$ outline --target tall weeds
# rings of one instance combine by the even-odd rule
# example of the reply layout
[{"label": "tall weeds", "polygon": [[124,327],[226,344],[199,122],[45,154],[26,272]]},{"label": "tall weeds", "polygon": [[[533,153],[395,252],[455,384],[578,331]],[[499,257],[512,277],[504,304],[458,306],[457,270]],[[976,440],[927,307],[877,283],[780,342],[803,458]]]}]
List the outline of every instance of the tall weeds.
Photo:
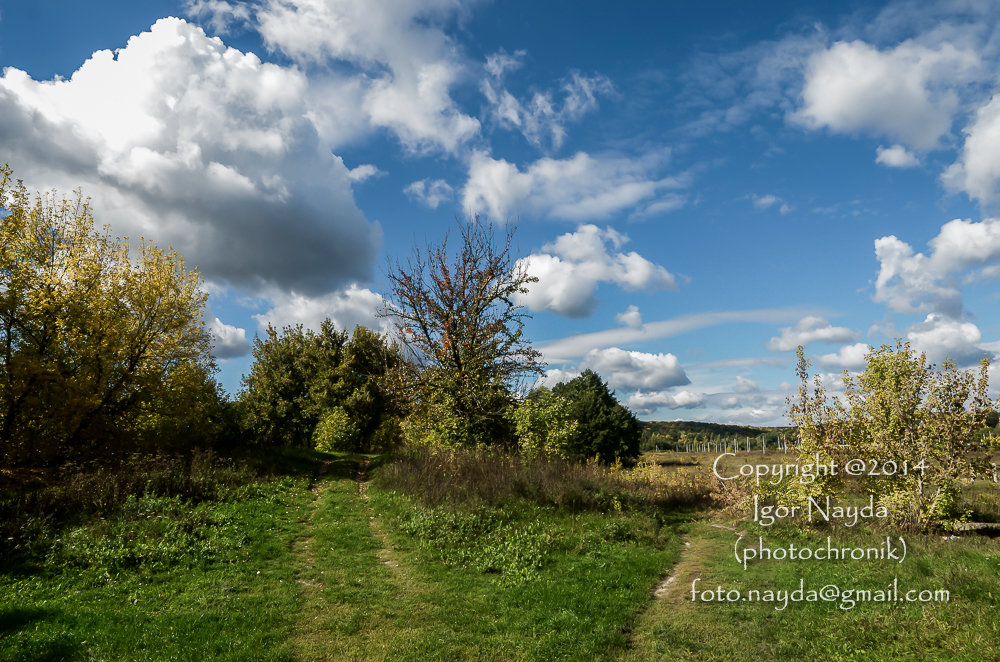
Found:
[{"label": "tall weeds", "polygon": [[420,449],[408,451],[395,457],[377,472],[374,479],[383,487],[400,491],[416,497],[428,505],[490,504],[497,505],[520,499],[579,511],[629,508],[647,510],[690,508],[709,504],[715,484],[707,472],[684,468],[666,469],[642,462],[633,469],[615,465],[609,467],[596,462],[576,463],[558,459],[541,459],[527,461],[515,454],[495,449],[457,449],[442,451]]}]

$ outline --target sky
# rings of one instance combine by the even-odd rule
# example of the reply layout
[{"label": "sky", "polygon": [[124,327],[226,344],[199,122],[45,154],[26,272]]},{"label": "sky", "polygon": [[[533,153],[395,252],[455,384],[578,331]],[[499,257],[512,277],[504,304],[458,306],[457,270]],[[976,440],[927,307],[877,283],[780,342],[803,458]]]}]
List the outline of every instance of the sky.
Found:
[{"label": "sky", "polygon": [[99,221],[121,235],[172,246],[202,274],[209,297],[206,315],[226,391],[238,394],[254,338],[270,324],[317,326],[327,316],[340,328],[389,328],[376,312],[387,293],[386,266],[476,215],[514,233],[518,258],[540,281],[518,302],[533,314],[524,330],[549,365],[544,384],[565,380],[590,367],[643,419],[787,425],[785,399],[794,389],[795,347],[800,344],[836,391],[837,375],[863,367],[867,348],[906,339],[937,364],[948,358],[965,367],[1000,353],[1000,2],[635,2],[428,0],[201,0],[0,2],[0,156],[32,190],[85,191]]}]

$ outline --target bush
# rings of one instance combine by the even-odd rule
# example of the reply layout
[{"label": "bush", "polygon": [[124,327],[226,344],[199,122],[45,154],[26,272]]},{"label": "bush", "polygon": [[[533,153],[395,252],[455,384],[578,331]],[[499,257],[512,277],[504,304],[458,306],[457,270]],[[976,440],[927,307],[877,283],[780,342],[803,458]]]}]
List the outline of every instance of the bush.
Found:
[{"label": "bush", "polygon": [[569,414],[570,403],[564,398],[554,395],[548,389],[542,388],[532,393],[531,397],[509,409],[507,415],[513,426],[522,457],[529,460],[539,458],[556,458],[569,459],[573,448],[578,446],[578,423]]},{"label": "bush", "polygon": [[353,423],[349,414],[341,407],[333,407],[322,416],[314,431],[313,438],[315,449],[324,452],[334,452],[338,451],[351,452],[357,450],[359,441],[359,431],[357,426]]},{"label": "bush", "polygon": [[[801,440],[799,451],[811,459],[817,455],[821,462],[859,458],[874,467],[893,467],[897,469],[864,476],[864,487],[886,509],[895,523],[908,528],[925,529],[932,525],[949,526],[967,515],[958,506],[957,482],[988,475],[994,441],[981,433],[986,420],[995,407],[988,394],[988,360],[983,359],[977,372],[959,369],[947,360],[939,369],[927,363],[926,357],[913,351],[908,343],[899,342],[868,351],[865,370],[857,377],[844,375],[844,402],[830,402],[818,376],[809,383],[808,365],[801,345],[798,349],[799,398],[790,405],[789,415],[796,424]],[[810,488],[829,493],[842,487],[835,481],[816,481]]]},{"label": "bush", "polygon": [[498,448],[456,449],[444,451],[423,448],[410,450],[393,458],[375,474],[374,480],[384,487],[414,496],[429,506],[448,505],[499,505],[518,500],[527,500],[541,505],[561,507],[576,511],[585,510],[612,511],[623,507],[655,512],[681,507],[694,507],[709,504],[717,481],[707,472],[694,469],[665,470],[655,465],[642,463],[631,469],[619,465],[605,466],[596,461],[575,462],[552,458],[541,458],[528,462],[518,455]]}]

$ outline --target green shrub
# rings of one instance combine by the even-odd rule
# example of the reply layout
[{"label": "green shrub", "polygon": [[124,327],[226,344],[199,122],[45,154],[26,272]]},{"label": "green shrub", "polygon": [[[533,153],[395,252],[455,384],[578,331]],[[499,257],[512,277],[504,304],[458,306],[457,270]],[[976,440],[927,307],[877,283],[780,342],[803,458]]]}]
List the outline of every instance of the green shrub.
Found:
[{"label": "green shrub", "polygon": [[507,415],[513,426],[522,457],[529,460],[540,458],[557,458],[568,459],[573,448],[577,447],[578,424],[569,414],[570,403],[564,398],[554,395],[547,389],[542,388],[535,391],[531,397],[509,409]]},{"label": "green shrub", "polygon": [[350,415],[343,407],[334,407],[324,414],[315,428],[313,435],[313,439],[316,450],[327,452],[352,452],[358,450],[359,440],[359,430],[352,420]]}]

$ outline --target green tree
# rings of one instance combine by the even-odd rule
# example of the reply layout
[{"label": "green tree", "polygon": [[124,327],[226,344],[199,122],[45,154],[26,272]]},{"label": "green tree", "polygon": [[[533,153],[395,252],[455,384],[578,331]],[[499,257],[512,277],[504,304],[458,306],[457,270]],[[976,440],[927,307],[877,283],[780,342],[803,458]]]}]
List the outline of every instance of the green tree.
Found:
[{"label": "green tree", "polygon": [[569,459],[572,451],[577,446],[578,424],[570,415],[570,403],[564,398],[555,395],[547,388],[541,387],[532,391],[528,398],[508,410],[508,418],[511,420],[522,456],[527,459],[555,457]]},{"label": "green tree", "polygon": [[391,444],[398,433],[398,407],[383,383],[387,374],[395,369],[400,361],[398,351],[382,336],[363,327],[357,327],[350,338],[327,318],[317,332],[298,326],[287,326],[280,331],[269,326],[264,336],[256,338],[253,348],[254,361],[249,374],[245,376],[239,402],[243,427],[261,445],[313,447],[322,439],[322,446],[344,450],[369,450],[373,444],[381,447]]},{"label": "green tree", "polygon": [[78,191],[72,199],[59,198],[54,194],[31,196],[22,182],[12,182],[12,171],[6,166],[0,169],[0,205],[5,213],[0,224],[0,429],[0,452],[5,462],[51,462],[73,455],[103,454],[133,448],[151,423],[174,424],[193,413],[189,408],[161,408],[154,420],[149,417],[155,404],[179,400],[172,391],[194,383],[181,375],[200,374],[201,387],[216,368],[210,353],[210,339],[202,321],[205,298],[197,272],[186,270],[179,255],[144,242],[130,246],[106,230],[96,232],[89,202]]},{"label": "green tree", "polygon": [[318,333],[298,325],[285,327],[280,331],[269,325],[264,335],[256,337],[252,349],[253,361],[250,372],[243,378],[243,390],[239,399],[242,423],[255,443],[271,446],[311,446],[314,431],[322,412],[321,404],[331,405],[343,399],[338,372],[343,359],[343,350],[347,340],[346,332],[336,330],[330,320],[325,320]]},{"label": "green tree", "polygon": [[[982,475],[987,470],[992,449],[991,440],[980,434],[988,415],[996,406],[988,397],[988,360],[983,359],[978,370],[959,370],[953,362],[945,361],[940,368],[928,364],[924,354],[913,351],[907,341],[883,346],[866,354],[866,369],[858,376],[844,375],[844,402],[829,399],[818,376],[809,388],[808,365],[799,347],[799,398],[790,408],[790,415],[799,428],[803,453],[810,457],[819,452],[822,461],[858,458],[879,469],[878,475],[866,476],[867,489],[900,525],[920,529],[934,523],[950,523],[961,517],[956,501],[960,481]],[[824,491],[830,492],[840,486],[828,480]]]},{"label": "green tree", "polygon": [[641,425],[636,417],[616,400],[607,383],[596,373],[588,369],[571,381],[558,384],[552,389],[554,395],[565,399],[569,404],[568,415],[577,422],[578,427],[572,447],[568,449],[570,456],[579,459],[597,458],[606,463],[611,463],[617,460],[630,460],[638,457],[641,434]]},{"label": "green tree", "polygon": [[527,274],[522,264],[514,261],[511,250],[513,230],[508,230],[504,242],[496,242],[493,226],[477,218],[460,225],[461,245],[456,255],[449,253],[447,236],[439,245],[431,245],[423,252],[418,247],[408,262],[391,264],[387,274],[392,294],[381,313],[392,320],[415,368],[401,374],[408,399],[415,404],[409,427],[425,440],[451,444],[492,443],[506,436],[505,410],[514,403],[524,378],[541,373],[540,355],[525,339],[522,326],[527,315],[513,300],[538,279]]}]

